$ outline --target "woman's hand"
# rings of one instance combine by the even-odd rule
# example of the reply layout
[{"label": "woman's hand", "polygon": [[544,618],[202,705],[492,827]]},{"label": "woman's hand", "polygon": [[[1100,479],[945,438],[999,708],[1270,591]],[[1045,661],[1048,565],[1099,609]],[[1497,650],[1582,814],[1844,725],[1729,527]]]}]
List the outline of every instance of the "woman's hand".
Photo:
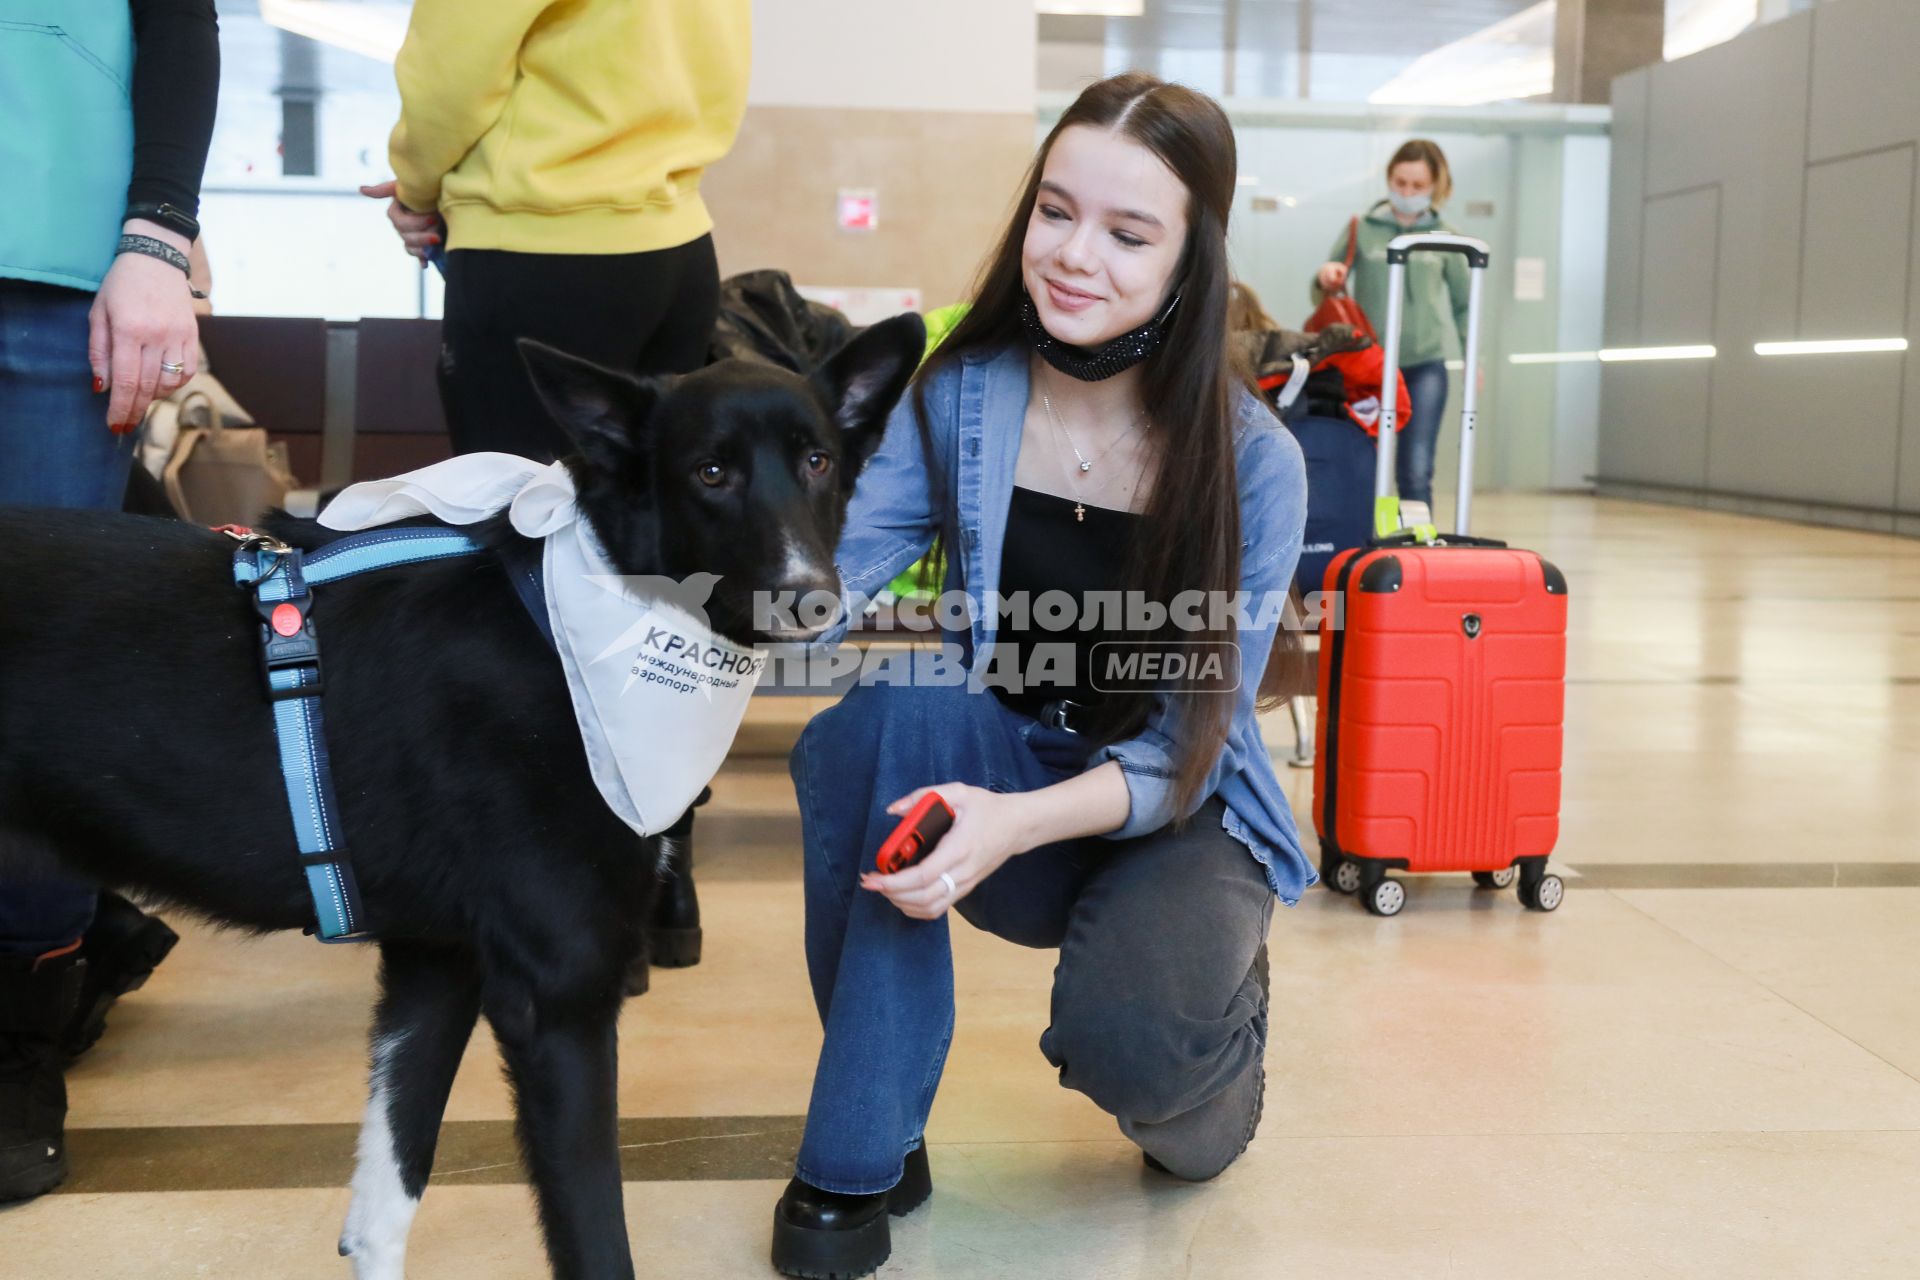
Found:
[{"label": "woman's hand", "polygon": [[[955,822],[923,861],[890,876],[868,871],[861,879],[862,888],[881,893],[903,913],[920,920],[936,920],[1013,856],[1033,847],[1026,840],[1033,827],[1026,817],[1027,795],[1001,793],[961,783],[950,783],[918,789],[888,806],[886,813],[901,817],[928,791],[938,792],[955,811]],[[953,880],[951,891],[941,873]]]},{"label": "woman's hand", "polygon": [[[96,392],[111,389],[106,418],[107,427],[117,435],[135,431],[153,400],[170,394],[198,372],[199,352],[198,333],[187,276],[169,263],[142,253],[126,252],[114,258],[90,309],[88,355]],[[126,222],[124,233],[151,236],[187,253],[190,246],[183,236],[156,224],[137,219]],[[180,372],[163,372],[162,363],[180,366]]]},{"label": "woman's hand", "polygon": [[430,248],[441,243],[443,236],[443,222],[437,211],[419,212],[407,208],[397,200],[397,180],[390,179],[378,184],[364,185],[359,188],[361,194],[371,198],[388,200],[387,216],[402,240],[407,252],[420,260],[423,267],[427,264]]},{"label": "woman's hand", "polygon": [[1344,287],[1350,270],[1345,263],[1329,261],[1320,268],[1317,279],[1323,292],[1331,293],[1340,291]]}]

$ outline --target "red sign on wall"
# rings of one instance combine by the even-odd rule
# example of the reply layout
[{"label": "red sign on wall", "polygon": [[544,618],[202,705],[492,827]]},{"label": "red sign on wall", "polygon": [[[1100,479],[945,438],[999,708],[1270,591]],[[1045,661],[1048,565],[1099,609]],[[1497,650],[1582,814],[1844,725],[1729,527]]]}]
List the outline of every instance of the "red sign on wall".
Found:
[{"label": "red sign on wall", "polygon": [[838,222],[841,230],[867,232],[876,231],[878,222],[877,203],[877,192],[871,189],[842,189],[838,195]]}]

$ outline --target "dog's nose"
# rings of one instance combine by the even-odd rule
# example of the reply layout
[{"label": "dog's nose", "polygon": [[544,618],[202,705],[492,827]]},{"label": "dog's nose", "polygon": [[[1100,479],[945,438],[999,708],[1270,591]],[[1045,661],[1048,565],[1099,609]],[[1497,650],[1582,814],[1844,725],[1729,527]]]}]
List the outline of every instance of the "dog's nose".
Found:
[{"label": "dog's nose", "polygon": [[837,601],[839,594],[838,580],[831,576],[810,575],[785,580],[774,588],[775,597],[788,597],[797,602],[805,603],[811,598],[817,600],[822,597]]},{"label": "dog's nose", "polygon": [[777,594],[792,593],[791,599],[803,602],[811,595],[823,592],[837,600],[839,591],[838,576],[828,559],[819,548],[807,545],[809,540],[794,538],[786,543],[784,556],[779,568],[778,584],[774,589]]},{"label": "dog's nose", "polygon": [[756,604],[754,627],[760,634],[780,640],[797,641],[809,640],[825,631],[839,611],[839,592],[837,578],[808,575],[787,578]]}]

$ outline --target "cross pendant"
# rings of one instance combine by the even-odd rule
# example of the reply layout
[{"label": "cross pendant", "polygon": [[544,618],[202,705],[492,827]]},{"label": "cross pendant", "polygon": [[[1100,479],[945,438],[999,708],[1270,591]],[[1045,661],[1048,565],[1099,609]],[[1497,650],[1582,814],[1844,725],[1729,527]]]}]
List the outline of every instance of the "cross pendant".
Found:
[{"label": "cross pendant", "polygon": [[1077,502],[1074,508],[1076,522],[1084,522],[1085,512],[1085,506]]}]

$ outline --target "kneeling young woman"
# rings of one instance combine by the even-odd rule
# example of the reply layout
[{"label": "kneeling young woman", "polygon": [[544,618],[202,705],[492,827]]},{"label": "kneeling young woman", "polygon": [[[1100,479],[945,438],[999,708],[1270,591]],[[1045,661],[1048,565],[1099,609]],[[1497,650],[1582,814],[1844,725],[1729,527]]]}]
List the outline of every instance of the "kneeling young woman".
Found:
[{"label": "kneeling young woman", "polygon": [[[861,478],[836,560],[850,593],[872,594],[939,542],[947,585],[976,599],[1065,591],[1088,613],[1098,593],[1166,603],[1187,592],[1251,596],[1239,629],[1202,609],[1172,612],[1198,629],[1044,631],[1044,609],[1003,622],[978,603],[958,642],[973,673],[1053,671],[1045,688],[872,682],[810,722],[791,758],[805,840],[806,959],[825,1034],[795,1176],[775,1209],[774,1265],[789,1276],[866,1275],[889,1256],[888,1217],[912,1210],[932,1191],[922,1136],[953,1029],[954,1001],[947,910],[1013,943],[1061,951],[1041,1051],[1072,1087],[1112,1114],[1152,1167],[1196,1182],[1218,1175],[1247,1147],[1261,1115],[1268,987],[1264,943],[1275,896],[1292,903],[1313,878],[1254,718],[1279,626],[1262,601],[1285,597],[1301,546],[1306,480],[1298,447],[1229,368],[1227,225],[1237,174],[1232,128],[1206,96],[1135,73],[1090,86],[1047,138],[970,311],[925,365]],[[1095,643],[1119,639],[1145,651],[1196,657],[1237,645],[1239,668],[1193,688],[1096,689]],[[926,861],[890,876],[874,874],[873,855],[903,812],[929,787],[953,806],[956,821]],[[1027,650],[1043,644],[1072,660],[1028,663]]]}]

